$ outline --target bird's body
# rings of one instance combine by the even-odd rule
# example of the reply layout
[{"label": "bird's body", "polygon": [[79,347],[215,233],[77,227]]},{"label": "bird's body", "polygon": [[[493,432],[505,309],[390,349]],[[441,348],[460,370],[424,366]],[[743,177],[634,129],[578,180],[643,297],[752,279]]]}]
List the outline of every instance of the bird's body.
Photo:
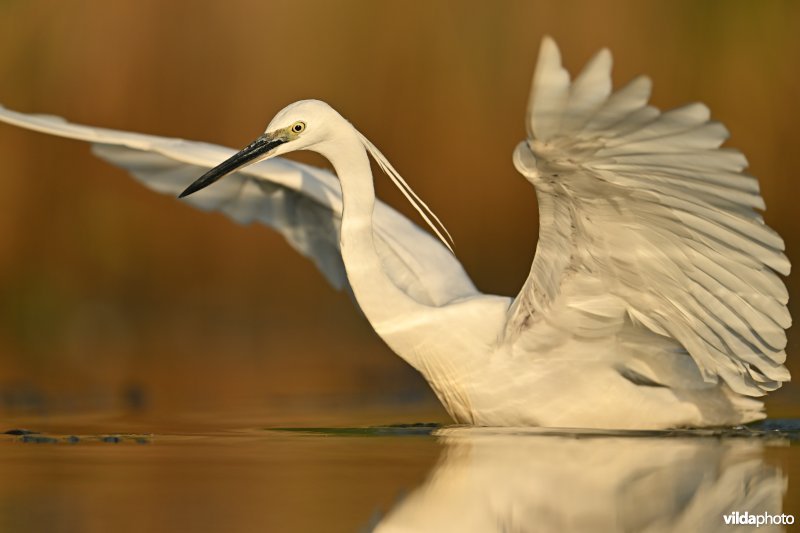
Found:
[{"label": "bird's body", "polygon": [[[517,298],[480,294],[451,252],[436,219],[374,145],[327,104],[312,99],[292,104],[278,114],[257,141],[205,173],[180,194],[200,207],[221,209],[240,222],[258,220],[279,229],[296,248],[313,259],[335,285],[348,285],[374,330],[397,353],[424,376],[455,421],[472,425],[619,428],[655,428],[741,424],[764,417],[759,397],[790,378],[784,366],[787,290],[773,271],[789,273],[782,241],[752,209],[763,208],[756,180],[741,173],[746,164],[740,153],[718,148],[728,134],[721,125],[708,121],[708,109],[698,104],[662,114],[647,104],[650,83],[642,77],[611,95],[609,53],[603,50],[571,84],[553,41],[543,41],[527,121],[529,138],[514,151],[515,166],[536,187],[540,212],[540,237],[530,275]],[[126,168],[154,189],[175,193],[230,152],[203,144],[82,127],[0,109],[0,119],[23,126],[96,143],[98,154]],[[442,240],[443,244],[375,198],[369,156],[373,156]],[[323,171],[273,157],[299,148],[317,151],[331,162],[339,181]]]}]

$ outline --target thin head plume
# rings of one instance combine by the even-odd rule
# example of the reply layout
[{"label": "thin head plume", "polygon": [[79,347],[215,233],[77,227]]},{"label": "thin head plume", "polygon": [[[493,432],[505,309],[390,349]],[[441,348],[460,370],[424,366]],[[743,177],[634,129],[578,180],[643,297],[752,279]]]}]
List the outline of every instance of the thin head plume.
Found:
[{"label": "thin head plume", "polygon": [[436,215],[405,181],[381,152],[360,132],[356,132],[365,147],[375,160],[383,172],[390,177],[393,182],[422,217],[444,245],[453,253],[454,242],[449,232],[444,225]]}]

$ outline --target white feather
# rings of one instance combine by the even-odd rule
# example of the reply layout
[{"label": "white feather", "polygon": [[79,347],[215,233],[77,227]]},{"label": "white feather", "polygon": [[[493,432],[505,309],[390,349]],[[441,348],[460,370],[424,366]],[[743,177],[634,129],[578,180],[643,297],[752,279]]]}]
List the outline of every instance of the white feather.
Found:
[{"label": "white feather", "polygon": [[[708,108],[698,102],[662,113],[647,104],[650,81],[640,77],[615,94],[608,95],[610,57],[601,52],[571,86],[552,41],[544,39],[529,112],[531,138],[516,149],[514,162],[536,187],[540,208],[540,240],[529,278],[509,311],[504,339],[511,346],[526,346],[526,336],[536,334],[536,322],[592,319],[563,314],[563,306],[581,309],[597,300],[598,294],[584,294],[571,288],[580,279],[593,278],[618,299],[633,326],[673,339],[691,355],[706,382],[715,383],[719,377],[737,394],[759,396],[789,379],[785,366],[786,327],[790,325],[785,285],[774,273],[788,274],[790,267],[782,240],[752,208],[764,208],[756,179],[743,173],[748,161],[739,151],[719,147],[729,135],[723,124],[711,121]],[[576,335],[585,328],[578,322],[559,322],[559,327]],[[611,333],[618,336],[627,331],[624,327]]]}]

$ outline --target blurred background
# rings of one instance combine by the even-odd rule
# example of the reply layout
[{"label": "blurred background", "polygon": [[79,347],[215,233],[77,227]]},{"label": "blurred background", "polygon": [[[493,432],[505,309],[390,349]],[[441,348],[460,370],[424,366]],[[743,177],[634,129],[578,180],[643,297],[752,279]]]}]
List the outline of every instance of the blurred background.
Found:
[{"label": "blurred background", "polygon": [[[480,290],[514,296],[528,274],[538,231],[534,190],[512,167],[511,151],[524,134],[523,116],[540,39],[548,33],[559,42],[566,66],[574,73],[602,46],[614,52],[616,87],[645,72],[654,80],[653,104],[665,109],[700,100],[733,132],[728,145],[743,150],[762,185],[767,222],[784,236],[791,261],[800,260],[800,220],[797,215],[800,120],[800,4],[789,2],[503,1],[374,2],[366,0],[290,0],[164,2],[160,0],[0,0],[0,103],[14,110],[60,115],[75,122],[242,147],[261,132],[274,113],[292,101],[310,97],[327,100],[378,146],[447,225],[456,242],[456,251]],[[345,295],[331,288],[313,266],[265,227],[240,227],[221,215],[204,213],[144,189],[122,172],[94,158],[86,145],[0,125],[0,412],[3,416],[134,415],[148,422],[224,412],[228,421],[251,415],[267,424],[302,419],[320,423],[340,417],[351,424],[361,419],[385,422],[448,421],[422,379],[382,344]],[[790,384],[767,400],[771,416],[800,416],[799,388]],[[412,212],[386,179],[377,179],[378,195],[407,214]],[[797,334],[790,332],[789,367],[798,373]],[[299,160],[325,166],[320,158],[302,153]],[[787,280],[795,304],[799,283]]]}]

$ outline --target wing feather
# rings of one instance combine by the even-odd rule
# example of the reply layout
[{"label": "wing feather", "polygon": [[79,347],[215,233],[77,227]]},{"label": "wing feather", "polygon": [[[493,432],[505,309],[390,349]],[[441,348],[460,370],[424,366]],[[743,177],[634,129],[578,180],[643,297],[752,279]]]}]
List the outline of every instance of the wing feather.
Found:
[{"label": "wing feather", "polygon": [[542,42],[530,99],[528,124],[530,128],[529,135],[534,135],[538,138],[546,140],[557,133],[561,122],[561,118],[569,97],[570,78],[568,72],[561,67],[561,60],[560,53],[554,41],[546,37]]},{"label": "wing feather", "polygon": [[[187,203],[203,210],[220,211],[239,223],[259,222],[280,232],[292,247],[312,260],[331,284],[338,288],[347,287],[347,280],[339,247],[339,231],[342,208],[341,191],[337,178],[328,171],[279,158],[274,158],[251,165],[183,200]],[[49,134],[90,142],[96,155],[127,170],[147,187],[159,193],[176,196],[197,177],[234,153],[231,149],[206,143],[173,139],[72,124],[58,117],[17,113],[0,106],[0,121]],[[455,299],[476,294],[476,289],[458,261],[438,240],[386,204],[377,200],[374,215],[377,247],[390,277],[413,297],[430,305],[441,305]]]},{"label": "wing feather", "polygon": [[646,109],[650,97],[652,86],[651,80],[644,75],[636,78],[620,90],[610,95],[587,124],[583,131],[590,132],[602,132],[610,129],[634,114]]},{"label": "wing feather", "polygon": [[[610,77],[611,57],[607,50],[600,51],[571,84],[553,40],[544,38],[534,79],[527,124],[529,139],[516,147],[514,165],[535,186],[540,209],[540,237],[529,277],[508,312],[504,341],[531,345],[524,338],[531,324],[544,320],[553,326],[579,333],[586,327],[579,323],[552,324],[564,318],[563,306],[580,310],[605,296],[617,298],[632,323],[678,342],[694,360],[705,381],[714,383],[721,379],[736,393],[756,397],[776,388],[790,377],[785,367],[786,328],[791,324],[786,287],[776,272],[787,276],[790,268],[782,239],[754,209],[765,208],[756,179],[744,173],[748,161],[739,151],[720,147],[730,135],[722,123],[711,121],[708,107],[697,102],[662,113],[648,104],[651,87],[650,79],[639,77],[612,95]],[[584,311],[582,315],[569,314],[569,320],[595,323]],[[596,292],[580,292],[591,285]],[[603,308],[615,312],[613,303]]]},{"label": "wing feather", "polygon": [[612,64],[611,54],[607,49],[603,49],[592,58],[572,85],[561,122],[560,131],[565,132],[578,131],[582,129],[608,97],[611,92],[611,86],[610,75]]}]

